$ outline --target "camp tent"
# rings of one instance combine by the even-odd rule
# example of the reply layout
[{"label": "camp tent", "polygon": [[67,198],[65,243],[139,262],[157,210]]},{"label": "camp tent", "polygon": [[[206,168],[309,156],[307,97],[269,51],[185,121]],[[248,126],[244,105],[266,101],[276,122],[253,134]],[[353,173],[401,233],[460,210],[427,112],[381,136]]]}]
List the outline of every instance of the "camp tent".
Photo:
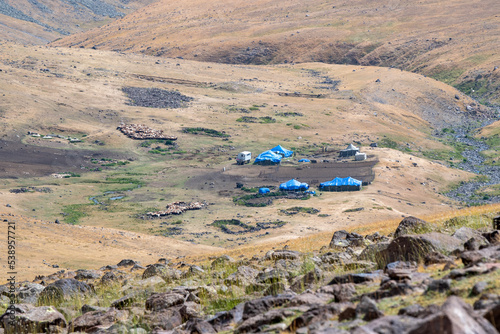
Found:
[{"label": "camp tent", "polygon": [[352,191],[361,190],[362,186],[362,181],[360,181],[351,177],[341,178],[337,177],[330,181],[324,182],[320,184],[319,188],[323,191]]},{"label": "camp tent", "polygon": [[310,162],[310,160],[308,159],[302,159],[298,160],[298,162]]},{"label": "camp tent", "polygon": [[340,157],[344,157],[355,156],[355,154],[359,152],[359,148],[355,146],[351,143],[352,144],[349,144],[347,148],[343,150],[341,150],[339,155]]},{"label": "camp tent", "polygon": [[259,188],[259,194],[265,194],[270,192],[270,189],[269,188],[261,187],[263,188]]},{"label": "camp tent", "polygon": [[269,165],[278,164],[281,162],[282,156],[273,152],[269,150],[262,153],[258,156],[256,158],[253,164]]},{"label": "camp tent", "polygon": [[271,151],[281,155],[283,155],[283,157],[290,157],[293,155],[293,151],[289,150],[288,150],[284,148],[280,145],[279,145],[273,148],[269,150],[271,150]]},{"label": "camp tent", "polygon": [[281,184],[279,188],[282,191],[300,191],[307,190],[309,187],[310,186],[306,183],[302,183],[294,179],[293,179]]}]

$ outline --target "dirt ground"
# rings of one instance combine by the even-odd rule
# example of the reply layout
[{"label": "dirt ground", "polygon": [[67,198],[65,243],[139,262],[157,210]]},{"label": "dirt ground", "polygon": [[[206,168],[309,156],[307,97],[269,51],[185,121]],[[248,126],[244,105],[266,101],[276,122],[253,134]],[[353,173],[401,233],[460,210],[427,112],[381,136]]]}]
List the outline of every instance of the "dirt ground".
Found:
[{"label": "dirt ground", "polygon": [[319,186],[320,183],[331,180],[336,177],[352,177],[367,183],[371,183],[374,179],[373,167],[377,164],[378,160],[372,155],[369,160],[356,162],[351,160],[346,160],[312,163],[301,163],[297,164],[287,163],[275,166],[245,165],[241,166],[233,164],[217,172],[210,171],[192,178],[185,184],[190,188],[202,190],[207,189],[212,189],[222,195],[230,195],[236,187],[236,183],[241,183],[246,187],[276,186],[291,179],[295,179],[307,183],[311,186]]},{"label": "dirt ground", "polygon": [[53,173],[64,172],[71,172],[78,173],[82,171],[82,166],[91,168],[90,157],[98,157],[104,155],[102,153],[84,150],[64,150],[38,146],[27,145],[20,142],[0,140],[0,178],[10,178],[33,177],[46,176]]}]

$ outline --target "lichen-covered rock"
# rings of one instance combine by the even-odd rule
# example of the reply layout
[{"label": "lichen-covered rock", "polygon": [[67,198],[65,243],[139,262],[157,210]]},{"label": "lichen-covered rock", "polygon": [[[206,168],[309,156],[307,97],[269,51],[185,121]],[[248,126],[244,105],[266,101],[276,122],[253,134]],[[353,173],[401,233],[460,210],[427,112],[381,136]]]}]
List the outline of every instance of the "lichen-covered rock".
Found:
[{"label": "lichen-covered rock", "polygon": [[[61,332],[68,326],[64,317],[54,306],[44,306],[36,307],[30,304],[19,304],[8,310],[0,318],[0,322],[4,330],[5,334],[23,334],[55,332],[59,331]],[[12,315],[11,311],[15,311],[13,317]],[[15,319],[12,321],[12,317]]]},{"label": "lichen-covered rock", "polygon": [[427,222],[421,219],[411,216],[404,218],[400,223],[394,233],[395,238],[405,235],[410,234],[417,234],[429,232],[432,230],[432,226]]}]

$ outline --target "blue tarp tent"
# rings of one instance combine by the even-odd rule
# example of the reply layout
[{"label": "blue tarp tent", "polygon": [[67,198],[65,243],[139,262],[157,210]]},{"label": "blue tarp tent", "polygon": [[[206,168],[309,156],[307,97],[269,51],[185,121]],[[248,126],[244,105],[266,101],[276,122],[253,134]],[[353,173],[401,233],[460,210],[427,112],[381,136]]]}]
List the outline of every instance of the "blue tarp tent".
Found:
[{"label": "blue tarp tent", "polygon": [[265,194],[270,192],[270,189],[268,188],[259,188],[259,194]]},{"label": "blue tarp tent", "polygon": [[310,162],[310,160],[308,159],[302,159],[298,160],[298,162]]},{"label": "blue tarp tent", "polygon": [[362,185],[362,181],[357,180],[351,177],[342,178],[336,177],[336,178],[330,181],[325,182],[321,183],[319,187],[321,190],[330,191],[346,191],[361,190]]},{"label": "blue tarp tent", "polygon": [[289,150],[288,150],[284,148],[280,145],[279,145],[269,150],[271,151],[284,156],[285,157],[290,157],[293,155],[293,151]]},{"label": "blue tarp tent", "polygon": [[275,153],[269,150],[262,153],[258,156],[256,158],[254,162],[254,164],[278,164],[280,163],[282,158],[281,155]]},{"label": "blue tarp tent", "polygon": [[307,190],[309,187],[310,186],[306,183],[302,183],[294,179],[292,179],[280,185],[279,189],[285,191],[294,191]]}]

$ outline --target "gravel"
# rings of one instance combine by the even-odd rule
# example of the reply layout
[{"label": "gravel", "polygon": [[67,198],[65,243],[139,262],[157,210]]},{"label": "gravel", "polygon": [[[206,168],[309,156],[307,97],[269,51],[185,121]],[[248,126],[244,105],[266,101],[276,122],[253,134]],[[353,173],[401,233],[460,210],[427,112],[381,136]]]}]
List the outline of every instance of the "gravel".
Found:
[{"label": "gravel", "polygon": [[[454,129],[456,134],[454,138],[457,142],[469,145],[472,149],[466,150],[461,155],[467,160],[462,162],[457,166],[461,169],[478,174],[488,176],[489,180],[486,182],[465,182],[455,189],[445,194],[450,198],[470,204],[487,204],[500,202],[500,196],[493,196],[488,198],[477,197],[476,191],[486,186],[500,184],[500,166],[494,166],[484,165],[485,159],[481,156],[480,152],[490,148],[483,142],[472,138],[472,134],[478,129],[470,126],[463,126]],[[478,128],[491,124],[495,120],[485,120]]]},{"label": "gravel", "polygon": [[154,88],[123,87],[122,90],[130,98],[129,105],[145,107],[160,108],[178,108],[185,107],[187,103],[193,100],[193,98],[184,95],[176,91],[171,91]]}]

